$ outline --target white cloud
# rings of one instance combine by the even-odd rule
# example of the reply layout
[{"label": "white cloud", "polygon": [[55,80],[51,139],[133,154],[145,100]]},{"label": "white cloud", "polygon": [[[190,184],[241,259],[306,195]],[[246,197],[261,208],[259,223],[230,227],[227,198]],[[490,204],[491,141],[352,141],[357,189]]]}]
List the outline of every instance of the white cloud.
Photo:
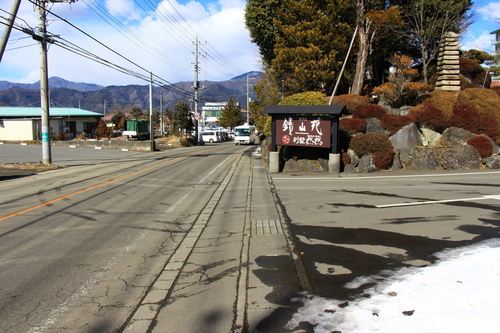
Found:
[{"label": "white cloud", "polygon": [[[191,1],[181,5],[174,0],[162,1],[162,9],[144,6],[150,15],[134,5],[132,0],[100,0],[101,9],[107,9],[121,24],[110,24],[98,16],[87,6],[87,2],[54,5],[53,11],[62,16],[108,47],[116,51],[119,55],[112,52],[63,22],[55,21],[48,27],[49,31],[105,59],[142,74],[150,74],[123,59],[126,58],[170,82],[189,81],[194,78],[194,43],[196,34],[200,34],[200,42],[208,41],[208,45],[203,45],[199,48],[208,53],[206,57],[200,57],[200,80],[225,80],[248,71],[260,69],[257,48],[252,44],[244,23],[244,10],[245,2],[240,0],[221,0],[214,5]],[[95,83],[106,85],[146,84],[144,81],[125,75],[53,45],[49,51],[49,76],[59,76],[72,81]],[[34,45],[27,48],[12,50],[6,53],[0,65],[0,80],[23,82],[33,82],[39,79],[39,63],[38,46]],[[37,16],[29,2],[24,2],[18,15],[36,26]],[[14,48],[13,40],[28,37],[23,33],[15,32],[9,43],[8,49]],[[10,0],[0,0],[0,8],[11,7]],[[36,43],[30,39],[22,39],[17,43],[25,45]],[[227,62],[233,65],[228,67]]]},{"label": "white cloud", "polygon": [[105,4],[108,11],[111,15],[125,18],[128,20],[137,20],[142,19],[138,9],[135,6],[133,0],[105,0]]},{"label": "white cloud", "polygon": [[490,2],[486,5],[481,7],[477,10],[480,15],[481,15],[483,19],[491,21],[493,21],[497,19],[500,19],[500,2]]},{"label": "white cloud", "polygon": [[469,31],[467,36],[465,36],[464,40],[461,46],[461,49],[466,50],[474,49],[479,50],[486,51],[492,53],[494,49],[492,45],[494,41],[494,36],[487,31],[483,31],[479,36],[472,35],[472,31]]}]

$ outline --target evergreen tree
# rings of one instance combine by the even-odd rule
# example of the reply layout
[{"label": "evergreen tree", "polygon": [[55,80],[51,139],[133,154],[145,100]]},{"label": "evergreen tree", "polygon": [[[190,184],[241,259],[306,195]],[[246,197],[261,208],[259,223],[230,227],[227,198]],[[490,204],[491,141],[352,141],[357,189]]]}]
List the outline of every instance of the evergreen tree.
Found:
[{"label": "evergreen tree", "polygon": [[114,125],[114,126],[119,127],[120,122],[125,118],[125,117],[124,113],[121,110],[117,112],[112,116],[111,121]]},{"label": "evergreen tree", "polygon": [[135,119],[141,119],[143,115],[144,115],[142,110],[140,108],[136,107],[132,107],[131,111],[130,112],[130,116]]},{"label": "evergreen tree", "polygon": [[188,134],[194,129],[194,123],[193,119],[191,115],[189,104],[185,102],[179,101],[174,108],[174,126],[180,130],[182,136],[182,133]]},{"label": "evergreen tree", "polygon": [[281,96],[277,82],[273,71],[268,67],[262,75],[262,79],[253,86],[253,88],[256,93],[257,100],[250,103],[250,109],[254,123],[258,131],[268,136],[271,135],[270,127],[271,117],[268,115],[263,113],[264,107],[272,105],[277,105],[281,99]]},{"label": "evergreen tree", "polygon": [[276,43],[276,37],[277,29],[274,21],[277,15],[277,10],[281,5],[282,0],[247,0],[245,11],[245,18],[246,26],[250,33],[253,42],[259,47],[259,51],[265,64],[270,65],[272,60],[275,58],[274,48]]},{"label": "evergreen tree", "polygon": [[237,102],[231,97],[230,97],[219,118],[217,119],[216,124],[224,128],[228,128],[235,129],[233,128],[240,125],[244,123],[241,118],[241,112]]}]

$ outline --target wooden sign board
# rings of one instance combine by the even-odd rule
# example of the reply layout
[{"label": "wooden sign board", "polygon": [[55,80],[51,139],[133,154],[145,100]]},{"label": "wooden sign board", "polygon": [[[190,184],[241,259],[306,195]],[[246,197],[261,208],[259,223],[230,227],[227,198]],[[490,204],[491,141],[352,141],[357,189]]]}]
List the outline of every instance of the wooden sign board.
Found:
[{"label": "wooden sign board", "polygon": [[331,120],[329,117],[313,116],[281,115],[276,117],[276,144],[278,145],[297,146],[331,148],[331,139],[332,135],[331,130]]}]

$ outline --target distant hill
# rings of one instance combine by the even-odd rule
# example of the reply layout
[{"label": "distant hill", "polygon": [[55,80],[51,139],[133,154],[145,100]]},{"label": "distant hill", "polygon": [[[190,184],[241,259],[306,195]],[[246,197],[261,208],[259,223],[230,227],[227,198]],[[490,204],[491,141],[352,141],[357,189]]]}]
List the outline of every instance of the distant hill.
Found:
[{"label": "distant hill", "polygon": [[[107,114],[133,107],[138,107],[145,111],[149,109],[149,85],[110,86],[104,87],[94,84],[71,82],[58,77],[51,77],[49,81],[51,105],[59,107],[79,107],[83,109]],[[199,89],[200,107],[206,102],[223,102],[232,97],[239,102],[242,108],[246,108],[247,94],[247,73],[229,80],[220,82],[206,81],[200,81],[200,86],[205,89]],[[39,82],[28,84],[22,84],[0,81],[0,104],[11,106],[40,106]],[[173,108],[179,100],[192,103],[191,99],[194,93],[192,88],[193,82],[177,82],[174,87],[170,86],[153,88],[153,108],[160,109],[160,91],[162,91],[163,99],[163,108]],[[249,84],[255,84],[260,78],[261,72],[252,72],[248,74],[252,79]],[[255,92],[250,88],[250,100],[256,100]]]},{"label": "distant hill", "polygon": [[[98,90],[104,87],[96,84],[83,83],[79,82],[79,83],[68,81],[62,78],[54,76],[54,77],[49,78],[49,86],[52,88],[64,88],[71,89],[79,91],[93,91]],[[18,83],[13,83],[6,81],[0,81],[0,90],[4,90],[13,87],[17,87],[27,89],[39,89],[40,85],[40,80],[35,83],[28,84]]]}]

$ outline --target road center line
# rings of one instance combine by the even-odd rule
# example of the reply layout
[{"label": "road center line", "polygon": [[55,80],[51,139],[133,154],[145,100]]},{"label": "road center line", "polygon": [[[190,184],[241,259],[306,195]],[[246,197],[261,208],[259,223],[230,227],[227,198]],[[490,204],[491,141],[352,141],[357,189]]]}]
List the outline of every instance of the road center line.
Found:
[{"label": "road center line", "polygon": [[152,166],[141,170],[136,171],[132,173],[122,176],[116,178],[75,192],[53,199],[43,203],[20,211],[1,217],[0,216],[0,221],[8,219],[12,217],[20,215],[46,206],[51,204],[86,192],[115,182],[124,179],[153,169],[173,162],[191,156],[205,152],[211,150],[218,148],[214,147],[197,152],[187,154]]}]

